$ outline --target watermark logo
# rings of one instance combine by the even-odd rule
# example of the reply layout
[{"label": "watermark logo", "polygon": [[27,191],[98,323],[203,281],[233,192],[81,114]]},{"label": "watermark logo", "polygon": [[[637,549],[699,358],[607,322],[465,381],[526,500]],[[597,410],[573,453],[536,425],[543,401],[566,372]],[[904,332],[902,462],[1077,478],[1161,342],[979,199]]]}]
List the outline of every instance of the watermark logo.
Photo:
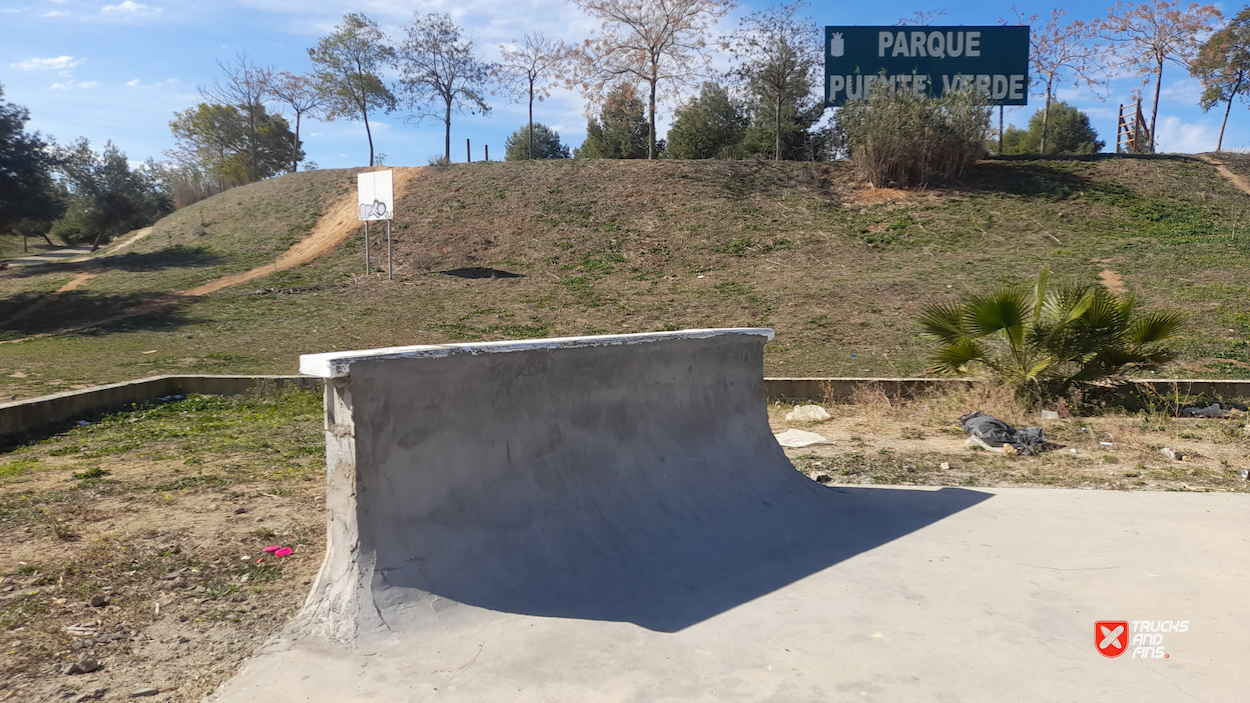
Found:
[{"label": "watermark logo", "polygon": [[1096,621],[1095,626],[1095,644],[1099,653],[1106,657],[1113,658],[1118,657],[1126,651],[1129,639],[1129,621]]},{"label": "watermark logo", "polygon": [[1152,659],[1170,659],[1170,653],[1165,651],[1163,644],[1166,635],[1188,632],[1189,621],[1175,620],[1157,621],[1096,621],[1095,626],[1095,645],[1100,654],[1109,658],[1118,657],[1127,651],[1131,651],[1131,658]]}]

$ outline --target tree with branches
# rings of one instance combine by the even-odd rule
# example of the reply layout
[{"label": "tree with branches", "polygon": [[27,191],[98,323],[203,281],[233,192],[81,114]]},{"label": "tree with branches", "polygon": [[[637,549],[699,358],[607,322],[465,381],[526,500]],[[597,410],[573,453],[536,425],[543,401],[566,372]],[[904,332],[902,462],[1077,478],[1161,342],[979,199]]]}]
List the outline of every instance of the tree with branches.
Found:
[{"label": "tree with branches", "polygon": [[711,68],[707,37],[716,21],[736,6],[735,0],[573,0],[574,4],[591,16],[601,21],[601,27],[572,54],[579,69],[573,82],[579,84],[584,94],[599,103],[610,87],[624,81],[640,81],[648,86],[648,159],[657,157],[656,109],[658,99],[679,97],[681,89],[700,84]]},{"label": "tree with branches", "polygon": [[271,96],[275,72],[273,68],[255,62],[245,53],[239,53],[232,64],[223,64],[220,60],[216,63],[225,75],[225,80],[217,79],[211,89],[200,89],[200,93],[208,102],[228,105],[240,111],[246,120],[247,181],[252,182],[260,179],[258,164],[258,132],[265,103]]},{"label": "tree with branches", "polygon": [[311,76],[286,72],[282,72],[275,77],[272,88],[273,96],[287,107],[291,108],[295,117],[295,128],[293,136],[291,172],[298,171],[301,142],[299,137],[302,116],[307,115],[313,118],[326,104],[326,96]]},{"label": "tree with branches", "polygon": [[428,117],[442,121],[445,127],[445,158],[450,161],[450,127],[453,113],[463,115],[466,109],[485,115],[491,109],[484,99],[493,66],[478,57],[471,40],[463,36],[462,29],[453,22],[449,13],[431,13],[421,16],[418,12],[405,28],[407,36],[397,52],[396,66],[402,73],[400,86],[408,102],[417,111],[417,123]]},{"label": "tree with branches", "polygon": [[319,39],[317,47],[308,49],[309,56],[315,68],[315,78],[325,97],[324,118],[331,122],[338,118],[363,120],[369,144],[370,156],[369,165],[374,166],[375,153],[369,122],[370,110],[381,110],[389,114],[396,106],[396,98],[381,78],[380,71],[395,59],[395,52],[386,36],[374,21],[360,13],[347,13],[331,35]]},{"label": "tree with branches", "polygon": [[1164,65],[1169,61],[1185,67],[1195,56],[1198,49],[1198,37],[1212,29],[1224,16],[1214,5],[1200,5],[1195,2],[1184,7],[1183,0],[1153,0],[1149,2],[1135,3],[1118,0],[1102,23],[1102,36],[1111,42],[1113,51],[1121,67],[1142,78],[1141,87],[1148,85],[1152,76],[1155,83],[1154,94],[1149,125],[1150,149],[1155,149],[1157,115]]},{"label": "tree with branches", "polygon": [[1226,108],[1217,142],[1217,152],[1222,151],[1222,141],[1233,101],[1239,97],[1245,98],[1245,90],[1250,84],[1250,8],[1245,8],[1225,27],[1213,35],[1202,45],[1190,67],[1190,74],[1201,81],[1204,88],[1199,104],[1205,112],[1220,103],[1226,103]]},{"label": "tree with branches", "polygon": [[529,143],[527,148],[528,158],[534,158],[534,137],[533,106],[535,99],[541,101],[550,96],[550,75],[564,64],[569,51],[562,41],[547,39],[541,31],[532,35],[527,33],[520,44],[514,41],[511,45],[500,45],[501,60],[493,72],[502,91],[516,101],[528,99],[528,127]]},{"label": "tree with branches", "polygon": [[1030,43],[1029,62],[1032,69],[1030,79],[1036,95],[1044,96],[1039,153],[1045,154],[1049,122],[1049,109],[1055,98],[1055,89],[1069,80],[1076,86],[1084,85],[1096,94],[1107,89],[1108,81],[1103,60],[1103,47],[1096,41],[1102,30],[1102,22],[1096,19],[1089,21],[1077,19],[1064,23],[1068,8],[1054,8],[1044,26],[1036,28],[1040,15],[1019,18],[1019,24],[1033,26]]},{"label": "tree with branches", "polygon": [[774,141],[773,158],[779,161],[782,157],[783,116],[791,106],[795,113],[802,112],[813,100],[813,90],[819,83],[823,60],[823,50],[820,30],[811,19],[798,15],[806,3],[796,2],[790,5],[782,5],[748,15],[741,20],[740,28],[722,40],[722,45],[739,64],[729,72],[759,104],[767,105],[771,118]]}]

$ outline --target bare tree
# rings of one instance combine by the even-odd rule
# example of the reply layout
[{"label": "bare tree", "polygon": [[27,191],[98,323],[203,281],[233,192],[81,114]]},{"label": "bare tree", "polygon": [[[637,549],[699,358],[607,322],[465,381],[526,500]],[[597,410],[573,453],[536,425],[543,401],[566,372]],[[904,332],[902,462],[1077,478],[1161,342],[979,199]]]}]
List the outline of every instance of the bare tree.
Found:
[{"label": "bare tree", "polygon": [[528,99],[528,137],[527,158],[534,159],[533,116],[533,104],[536,97],[540,101],[550,95],[551,85],[548,81],[550,74],[567,61],[568,50],[562,41],[547,39],[541,31],[534,35],[526,34],[520,45],[515,42],[510,46],[500,45],[502,59],[493,72],[503,92],[515,100]]},{"label": "bare tree", "polygon": [[258,120],[264,111],[263,104],[271,96],[274,77],[274,68],[253,62],[246,53],[239,53],[232,64],[224,64],[218,59],[217,64],[225,75],[225,80],[217,79],[211,89],[199,88],[200,95],[210,101],[232,106],[243,112],[247,119],[248,165],[248,182],[257,181],[257,134]]},{"label": "bare tree", "polygon": [[307,49],[316,71],[315,77],[326,99],[325,117],[329,122],[341,117],[351,120],[363,119],[370,148],[370,166],[374,166],[374,149],[369,122],[370,110],[382,110],[388,113],[396,107],[396,99],[380,77],[380,70],[394,59],[395,53],[386,36],[374,21],[359,13],[348,13],[332,34],[319,40],[318,47]]},{"label": "bare tree", "polygon": [[398,52],[396,66],[402,73],[400,85],[412,107],[416,109],[418,123],[428,117],[443,121],[445,128],[445,158],[450,160],[450,127],[453,113],[463,114],[466,108],[485,114],[491,110],[484,100],[485,87],[489,80],[492,66],[480,60],[474,52],[473,42],[463,37],[461,29],[455,25],[448,13],[428,13],[423,17],[418,13],[405,28],[407,35]]},{"label": "bare tree", "polygon": [[798,16],[800,11],[807,3],[797,2],[791,5],[776,6],[764,11],[752,13],[741,20],[740,29],[722,39],[722,44],[738,64],[729,74],[741,81],[746,91],[758,101],[770,107],[774,123],[774,160],[780,160],[782,151],[782,117],[785,106],[794,105],[797,110],[819,82],[818,73],[823,63],[823,48],[819,29],[810,18]]},{"label": "bare tree", "polygon": [[1146,86],[1152,76],[1156,80],[1149,129],[1151,151],[1155,148],[1157,113],[1164,65],[1168,60],[1186,67],[1198,50],[1198,35],[1210,31],[1223,15],[1214,5],[1200,5],[1195,2],[1185,7],[1180,0],[1156,0],[1140,3],[1126,3],[1118,0],[1103,23],[1103,36],[1112,42],[1113,49],[1121,67],[1142,78],[1141,87]]},{"label": "bare tree", "polygon": [[1057,87],[1067,80],[1078,86],[1084,85],[1099,95],[1108,85],[1103,47],[1096,41],[1103,29],[1101,20],[1088,21],[1075,19],[1065,24],[1062,20],[1067,13],[1067,7],[1052,9],[1050,18],[1040,30],[1036,28],[1040,16],[1018,17],[1020,25],[1032,25],[1029,60],[1032,70],[1030,80],[1035,89],[1034,94],[1045,95],[1039,154],[1045,154],[1050,107]]},{"label": "bare tree", "polygon": [[947,15],[946,10],[940,10],[926,11],[916,10],[912,15],[900,17],[894,26],[928,26],[932,24],[934,20]]},{"label": "bare tree", "polygon": [[578,80],[584,93],[594,100],[601,99],[608,87],[622,79],[643,81],[649,88],[649,134],[648,159],[656,157],[656,119],[657,99],[661,97],[678,97],[682,88],[699,84],[710,71],[711,58],[707,50],[707,36],[713,25],[736,5],[735,0],[572,0],[579,8],[602,22],[601,27],[573,55],[579,62]]},{"label": "bare tree", "polygon": [[1222,151],[1222,142],[1232,103],[1239,96],[1244,99],[1246,89],[1250,84],[1250,8],[1245,8],[1225,27],[1213,35],[1203,45],[1190,66],[1191,75],[1201,80],[1204,90],[1200,98],[1200,105],[1205,113],[1221,101],[1227,104],[1217,143],[1217,152]]},{"label": "bare tree", "polygon": [[300,141],[299,136],[302,116],[306,114],[313,118],[327,103],[326,97],[313,78],[306,75],[299,75],[283,72],[275,77],[272,88],[273,96],[293,110],[295,119],[292,172],[297,172]]}]

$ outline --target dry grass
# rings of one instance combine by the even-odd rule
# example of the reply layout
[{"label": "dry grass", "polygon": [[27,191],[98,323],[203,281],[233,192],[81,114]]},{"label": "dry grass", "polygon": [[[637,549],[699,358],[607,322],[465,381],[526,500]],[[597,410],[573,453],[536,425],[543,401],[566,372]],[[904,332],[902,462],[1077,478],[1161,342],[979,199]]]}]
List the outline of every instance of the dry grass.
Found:
[{"label": "dry grass", "polygon": [[[821,434],[834,443],[786,451],[800,470],[833,472],[841,482],[917,485],[1042,486],[1128,490],[1205,490],[1250,491],[1250,483],[1241,479],[1240,472],[1250,468],[1250,435],[1245,418],[1218,420],[1177,417],[1161,396],[1155,409],[1134,414],[1114,412],[1095,417],[1048,420],[1016,402],[1011,389],[991,384],[973,384],[968,390],[942,393],[910,400],[891,399],[878,389],[864,387],[848,404],[827,406],[833,417],[822,423],[790,423],[783,418],[794,405],[776,403],[769,408],[774,432],[796,427]],[[1018,427],[1042,425],[1051,444],[1050,450],[1034,457],[1006,456],[968,448],[956,418],[978,409]],[[1184,461],[1170,461],[1159,451],[1166,446],[1187,456]]]},{"label": "dry grass", "polygon": [[[138,688],[158,687],[163,701],[197,701],[231,675],[252,650],[281,627],[298,608],[319,565],[324,547],[323,468],[319,395],[295,392],[276,396],[224,399],[200,397],[121,415],[39,442],[0,450],[0,676],[0,700],[38,701],[72,699],[106,688],[105,700],[123,699]],[[60,668],[85,656],[104,662],[102,670],[82,675],[63,675]],[[259,562],[264,547],[276,542],[296,549],[290,558]],[[104,596],[109,604],[92,607],[91,597]]]}]

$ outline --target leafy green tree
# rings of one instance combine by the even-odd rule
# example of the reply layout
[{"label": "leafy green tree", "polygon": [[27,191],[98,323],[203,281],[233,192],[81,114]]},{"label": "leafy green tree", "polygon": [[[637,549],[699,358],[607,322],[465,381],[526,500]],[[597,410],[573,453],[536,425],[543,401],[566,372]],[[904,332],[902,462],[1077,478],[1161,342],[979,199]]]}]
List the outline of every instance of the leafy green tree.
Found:
[{"label": "leafy green tree", "polygon": [[771,159],[796,158],[795,147],[807,141],[801,133],[811,129],[823,112],[823,103],[814,92],[819,83],[823,56],[820,29],[808,18],[798,16],[805,3],[795,2],[748,15],[741,22],[741,27],[722,42],[739,64],[731,71],[752,100],[752,142],[771,136],[772,146]]},{"label": "leafy green tree", "polygon": [[418,109],[417,122],[430,116],[444,123],[445,131],[445,159],[451,161],[450,133],[452,114],[464,114],[466,108],[478,114],[487,114],[491,109],[484,99],[492,67],[478,57],[471,40],[463,36],[462,29],[453,22],[450,13],[431,13],[421,16],[418,12],[405,28],[407,36],[397,54],[397,67],[403,72],[400,84],[409,102]]},{"label": "leafy green tree", "polygon": [[780,158],[786,160],[828,160],[830,152],[831,129],[817,127],[824,115],[823,101],[806,105],[792,104],[782,104],[780,114],[775,112],[775,103],[758,100],[748,107],[749,123],[739,147],[739,152],[745,156],[769,159],[777,158],[777,145],[780,144]]},{"label": "leafy green tree", "polygon": [[569,148],[560,142],[560,135],[554,130],[541,123],[533,123],[532,137],[528,125],[524,125],[505,139],[505,161],[522,161],[530,159],[562,159],[571,157]]},{"label": "leafy green tree", "polygon": [[284,117],[270,114],[260,105],[247,114],[230,105],[203,103],[176,114],[169,125],[177,148],[166,153],[184,165],[194,165],[215,176],[221,189],[284,173],[296,162],[303,159],[303,151],[296,147],[296,139]]},{"label": "leafy green tree", "polygon": [[[586,139],[581,146],[573,151],[576,158],[640,159],[648,158],[650,146],[650,127],[644,104],[637,94],[634,86],[626,83],[616,85],[607,95],[598,118],[588,120]],[[664,145],[662,139],[656,147],[662,149]]]},{"label": "leafy green tree", "polygon": [[274,70],[270,67],[255,63],[246,53],[240,53],[234,62],[227,65],[218,60],[217,65],[223,71],[225,80],[217,79],[212,89],[200,89],[200,95],[212,103],[219,103],[233,107],[242,115],[244,127],[243,131],[247,157],[245,161],[246,182],[255,182],[265,177],[260,173],[259,154],[260,129],[265,112],[264,103],[273,95]]},{"label": "leafy green tree", "polygon": [[744,111],[719,84],[709,82],[704,84],[698,97],[677,111],[677,117],[667,133],[666,154],[669,158],[690,159],[726,158],[734,154],[743,136],[747,121]]},{"label": "leafy green tree", "polygon": [[1139,312],[1135,296],[1118,297],[1100,285],[1074,285],[1050,289],[1048,269],[1042,269],[1032,290],[1019,286],[1006,286],[984,294],[972,294],[964,302],[936,303],[924,309],[918,320],[926,335],[939,345],[932,356],[933,372],[949,375],[967,375],[983,372],[1038,398],[1062,395],[1077,387],[1124,373],[1152,369],[1174,358],[1165,343],[1178,335],[1186,322],[1183,313],[1172,311]]},{"label": "leafy green tree", "polygon": [[317,83],[324,92],[326,100],[325,117],[329,122],[339,118],[363,121],[369,143],[370,155],[369,165],[374,166],[374,148],[369,120],[370,111],[391,112],[396,106],[396,98],[381,78],[380,71],[395,60],[396,55],[386,36],[374,21],[359,13],[347,13],[332,34],[320,39],[317,47],[308,49]]},{"label": "leafy green tree", "polygon": [[[25,131],[30,113],[23,107],[0,100],[0,232],[38,233],[46,238],[47,224],[61,216],[65,210],[52,180],[52,170],[56,163],[54,153],[38,132],[30,133]],[[4,97],[3,86],[0,86],[0,98]]]},{"label": "leafy green tree", "polygon": [[80,138],[59,153],[59,168],[66,191],[68,207],[65,215],[53,225],[52,232],[69,244],[91,241],[93,251],[113,237],[149,225],[173,210],[172,201],[160,186],[151,164],[133,170],[125,154],[109,140],[101,153],[94,152],[86,138]]},{"label": "leafy green tree", "polygon": [[1088,115],[1064,101],[1050,103],[1048,119],[1045,108],[1037,110],[1030,119],[1028,131],[1011,125],[1006,131],[1003,140],[1003,153],[1009,155],[1040,154],[1042,138],[1046,139],[1045,154],[1072,154],[1081,155],[1098,153],[1105,145],[1092,126]]},{"label": "leafy green tree", "polygon": [[1244,99],[1250,83],[1250,6],[1240,12],[1223,28],[1214,34],[1201,46],[1195,59],[1189,66],[1191,75],[1200,79],[1204,88],[1199,103],[1205,113],[1219,103],[1226,103],[1226,108],[1217,143],[1217,152],[1222,150],[1222,142],[1232,104],[1237,97]]}]

